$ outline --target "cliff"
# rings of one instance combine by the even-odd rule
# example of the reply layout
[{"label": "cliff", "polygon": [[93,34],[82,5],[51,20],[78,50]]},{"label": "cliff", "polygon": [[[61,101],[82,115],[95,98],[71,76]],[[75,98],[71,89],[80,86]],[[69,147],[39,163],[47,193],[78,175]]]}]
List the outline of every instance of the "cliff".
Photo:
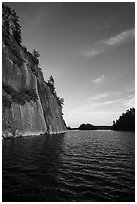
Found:
[{"label": "cliff", "polygon": [[50,134],[54,134],[61,133],[66,131],[66,126],[62,116],[62,109],[57,100],[51,92],[45,81],[42,73],[35,60],[34,56],[23,47],[12,37],[8,35],[3,32],[2,53],[2,132],[3,138],[23,136],[30,135],[38,135],[47,133]]}]

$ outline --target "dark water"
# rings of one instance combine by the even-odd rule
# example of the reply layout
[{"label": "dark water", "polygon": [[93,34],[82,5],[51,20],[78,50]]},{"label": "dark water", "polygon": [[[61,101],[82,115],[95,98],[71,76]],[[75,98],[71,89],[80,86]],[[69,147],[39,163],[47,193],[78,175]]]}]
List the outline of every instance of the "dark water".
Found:
[{"label": "dark water", "polygon": [[34,202],[43,201],[55,202],[64,201],[68,202],[75,201],[82,202],[91,201],[103,202],[112,201],[121,201],[123,202],[135,200],[135,164],[134,158],[135,150],[134,146],[135,138],[135,134],[130,132],[97,131],[67,131],[69,132],[63,135],[43,136],[28,137],[11,140],[3,141],[3,174],[2,178],[3,188],[3,201],[16,201],[21,202],[30,201]]}]

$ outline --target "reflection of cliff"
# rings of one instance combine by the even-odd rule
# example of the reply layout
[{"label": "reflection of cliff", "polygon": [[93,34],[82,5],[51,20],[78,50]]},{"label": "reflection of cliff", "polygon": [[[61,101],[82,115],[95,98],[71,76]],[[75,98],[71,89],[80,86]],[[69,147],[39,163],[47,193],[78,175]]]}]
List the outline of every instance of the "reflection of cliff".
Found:
[{"label": "reflection of cliff", "polygon": [[2,52],[3,56],[2,58],[3,66],[2,75],[3,89],[2,93],[3,95],[3,99],[2,103],[3,107],[2,111],[3,113],[2,117],[3,133],[3,137],[25,135],[37,135],[45,133],[53,134],[51,133],[60,133],[66,131],[64,120],[63,120],[61,107],[58,105],[57,101],[50,91],[45,81],[44,80],[43,75],[40,69],[35,62],[34,58],[31,53],[27,52],[22,46],[17,43],[15,39],[8,35],[3,32],[3,47]]}]

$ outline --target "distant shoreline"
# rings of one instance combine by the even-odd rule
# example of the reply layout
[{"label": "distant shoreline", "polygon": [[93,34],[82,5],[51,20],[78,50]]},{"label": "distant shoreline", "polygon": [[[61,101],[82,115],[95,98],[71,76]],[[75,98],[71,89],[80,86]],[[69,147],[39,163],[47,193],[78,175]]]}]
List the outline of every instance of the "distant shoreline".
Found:
[{"label": "distant shoreline", "polygon": [[[94,126],[94,129],[93,130],[113,130],[112,126]],[[78,128],[66,128],[69,130],[81,130]],[[86,130],[90,130],[92,129],[84,129]]]}]

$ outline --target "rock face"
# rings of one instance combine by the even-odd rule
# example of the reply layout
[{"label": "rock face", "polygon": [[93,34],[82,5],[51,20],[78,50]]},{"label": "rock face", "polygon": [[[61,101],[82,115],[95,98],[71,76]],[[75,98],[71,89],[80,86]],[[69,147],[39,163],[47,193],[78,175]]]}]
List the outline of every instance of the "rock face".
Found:
[{"label": "rock face", "polygon": [[56,98],[52,94],[49,88],[44,80],[41,70],[37,65],[32,54],[28,52],[20,45],[13,39],[3,39],[3,44],[2,53],[3,55],[2,60],[3,64],[2,75],[2,83],[3,92],[2,90],[3,97],[2,106],[3,104],[2,113],[2,128],[3,138],[12,137],[24,136],[29,135],[38,135],[46,133],[50,134],[54,134],[61,133],[66,131],[66,126],[62,116],[62,112],[61,108],[57,102]]}]

